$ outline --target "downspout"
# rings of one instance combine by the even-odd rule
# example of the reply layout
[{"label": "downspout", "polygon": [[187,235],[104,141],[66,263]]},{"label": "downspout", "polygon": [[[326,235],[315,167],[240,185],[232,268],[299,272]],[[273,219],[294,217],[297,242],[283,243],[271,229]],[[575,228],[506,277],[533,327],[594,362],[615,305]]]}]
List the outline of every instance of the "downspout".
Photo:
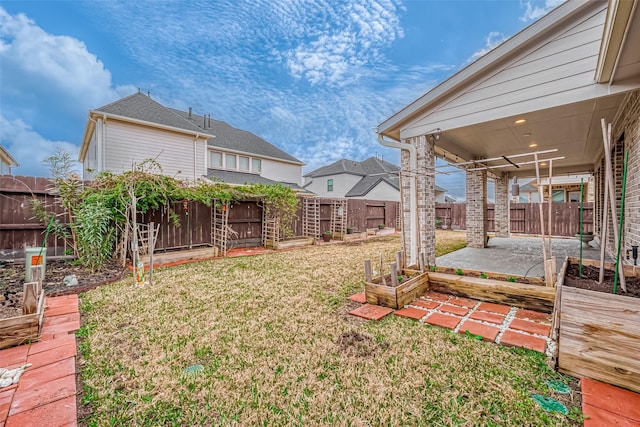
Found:
[{"label": "downspout", "polygon": [[193,160],[193,181],[195,182],[197,179],[197,143],[200,136],[199,133],[196,133],[196,138],[194,139]]},{"label": "downspout", "polygon": [[105,156],[106,134],[106,124],[107,118],[106,114],[103,114],[102,120],[101,131],[102,135],[100,143],[100,154],[99,171],[101,172],[105,170]]},{"label": "downspout", "polygon": [[[88,180],[85,174],[86,169],[84,160],[82,161],[83,165],[82,169],[83,175],[83,180]],[[94,123],[94,133],[97,125],[97,121],[95,119],[91,118],[91,114],[90,113],[88,117],[89,121],[90,121]],[[99,167],[97,147],[98,142],[97,141],[98,138],[96,136],[96,163],[97,163],[96,167]],[[85,160],[86,158],[86,153],[85,155]]]},{"label": "downspout", "polygon": [[[410,201],[410,227],[411,233],[408,266],[418,262],[418,244],[419,234],[417,220],[417,198],[416,183],[417,161],[417,152],[415,147],[411,144],[396,142],[398,141],[385,140],[382,134],[378,133],[378,140],[379,144],[386,147],[409,151],[410,159],[410,193],[409,197]],[[404,216],[404,211],[402,213]]]}]

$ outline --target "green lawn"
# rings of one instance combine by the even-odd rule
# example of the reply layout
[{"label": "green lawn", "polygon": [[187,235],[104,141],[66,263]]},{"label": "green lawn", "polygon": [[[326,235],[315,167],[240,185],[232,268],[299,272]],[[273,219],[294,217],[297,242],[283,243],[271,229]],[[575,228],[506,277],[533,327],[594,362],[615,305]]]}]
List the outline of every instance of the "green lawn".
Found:
[{"label": "green lawn", "polygon": [[[529,351],[509,349],[391,315],[379,322],[366,322],[346,314],[358,304],[349,302],[346,297],[363,289],[363,259],[378,260],[381,253],[389,265],[401,243],[398,234],[357,243],[330,245],[250,257],[199,262],[155,271],[153,287],[133,288],[129,279],[91,291],[81,296],[82,326],[79,361],[84,389],[82,397],[88,417],[80,422],[89,425],[187,426],[230,425],[501,425],[570,425],[574,422],[563,416],[546,414],[531,401],[530,393],[550,394],[544,380],[560,377],[546,367],[544,355]],[[205,369],[195,374],[184,373],[184,368],[201,364]]]}]

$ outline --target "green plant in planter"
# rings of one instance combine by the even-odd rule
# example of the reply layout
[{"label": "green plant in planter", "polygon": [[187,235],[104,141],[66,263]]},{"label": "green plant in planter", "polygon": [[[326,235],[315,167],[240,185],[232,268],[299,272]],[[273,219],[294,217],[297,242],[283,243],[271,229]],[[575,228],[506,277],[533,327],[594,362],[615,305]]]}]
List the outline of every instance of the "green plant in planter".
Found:
[{"label": "green plant in planter", "polygon": [[480,278],[484,279],[488,279],[488,276],[483,272],[480,273]]},{"label": "green plant in planter", "polygon": [[380,229],[384,229],[385,228],[385,224],[378,224],[378,228]]},{"label": "green plant in planter", "polygon": [[510,275],[507,279],[508,282],[515,283],[517,282],[517,279],[511,276]]},{"label": "green plant in planter", "polygon": [[399,275],[397,276],[398,282],[402,282],[403,278],[403,276],[401,275]]},{"label": "green plant in planter", "polygon": [[435,272],[437,272],[437,268],[438,270],[437,266],[433,265],[434,266],[430,266],[430,271]]},{"label": "green plant in planter", "polygon": [[463,270],[459,268],[456,270],[456,274],[459,275],[463,275]]}]

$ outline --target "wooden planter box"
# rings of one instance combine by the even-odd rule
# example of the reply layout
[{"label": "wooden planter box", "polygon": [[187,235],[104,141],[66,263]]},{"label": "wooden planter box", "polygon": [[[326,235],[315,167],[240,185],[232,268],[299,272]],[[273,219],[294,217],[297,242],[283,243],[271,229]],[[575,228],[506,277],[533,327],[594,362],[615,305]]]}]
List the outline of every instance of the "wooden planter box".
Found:
[{"label": "wooden planter box", "polygon": [[306,246],[313,245],[314,241],[314,237],[297,237],[292,239],[284,240],[276,242],[275,245],[271,245],[273,249],[278,249],[276,250],[293,248]]},{"label": "wooden planter box", "polygon": [[17,316],[10,318],[0,319],[0,350],[11,347],[24,344],[38,340],[40,328],[41,327],[44,313],[44,292],[41,290],[38,300],[37,309],[35,313]]},{"label": "wooden planter box", "polygon": [[[428,272],[429,290],[489,302],[508,305],[548,313],[553,311],[555,295],[555,289],[544,285],[544,281],[539,279],[526,278],[540,284],[527,284],[505,281],[509,276],[497,273],[484,272],[493,279],[485,279],[455,274]],[[464,274],[471,270],[463,270]],[[517,275],[512,277],[519,279]]]},{"label": "wooden planter box", "polygon": [[[565,274],[562,274],[557,284],[558,296],[554,314],[555,329],[557,337],[557,364],[559,371],[577,377],[587,377],[640,393],[640,299],[636,298],[593,291],[564,286]],[[640,270],[625,265],[625,276],[640,276]],[[568,262],[579,263],[576,258],[567,258],[562,272],[566,272]],[[583,260],[583,265],[599,266],[599,261]],[[606,268],[614,270],[615,264],[605,263]]]},{"label": "wooden planter box", "polygon": [[361,232],[359,231],[354,231],[354,232],[343,235],[343,241],[352,241],[357,240],[364,239],[368,236],[366,231]]},{"label": "wooden planter box", "polygon": [[[401,308],[412,301],[418,296],[423,294],[429,288],[429,282],[427,273],[420,273],[414,270],[405,270],[401,273],[408,276],[413,276],[409,279],[404,281],[395,287],[387,285],[383,285],[380,277],[373,278],[371,282],[365,282],[365,294],[367,303],[377,305],[388,307],[395,309]],[[386,283],[391,283],[390,275],[385,276]]]}]

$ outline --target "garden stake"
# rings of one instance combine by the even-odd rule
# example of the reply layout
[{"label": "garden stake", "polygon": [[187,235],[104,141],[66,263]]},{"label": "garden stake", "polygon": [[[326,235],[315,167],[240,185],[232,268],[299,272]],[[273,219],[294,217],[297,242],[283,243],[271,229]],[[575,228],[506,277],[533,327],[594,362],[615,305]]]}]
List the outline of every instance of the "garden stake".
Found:
[{"label": "garden stake", "polygon": [[583,236],[583,178],[581,178],[580,187],[580,194],[579,217],[579,234],[580,244],[579,267],[579,277],[582,278],[583,276],[582,272],[583,264],[583,240],[582,242]]},{"label": "garden stake", "polygon": [[[607,126],[604,117],[601,121],[603,134],[606,171],[606,183],[609,187],[609,204],[612,221],[612,226],[614,237],[614,247],[617,247],[618,243],[620,237],[618,233],[618,217],[615,206],[615,187],[612,169],[611,156],[611,123]],[[618,266],[618,272],[620,275],[620,280],[622,288],[626,290],[625,282],[621,263]]]},{"label": "garden stake", "polygon": [[[627,175],[628,155],[628,151],[625,152],[624,163],[621,196],[620,218],[619,229],[619,237],[616,256],[616,269],[614,279],[613,294],[616,294],[619,269],[621,267],[620,258],[621,246],[623,227],[624,211],[625,201],[626,183]],[[624,292],[626,292],[626,286],[622,278],[621,282],[621,287]],[[624,278],[624,271],[621,276]]]},{"label": "garden stake", "polygon": [[546,286],[553,286],[552,279],[550,276],[549,271],[547,264],[546,245],[545,241],[544,224],[544,214],[542,205],[543,199],[543,195],[542,186],[540,186],[540,179],[539,166],[537,152],[534,152],[534,156],[536,169],[536,177],[538,186],[539,194],[539,202],[540,222],[541,228],[540,232],[542,240],[543,257],[545,274],[545,282]]}]

